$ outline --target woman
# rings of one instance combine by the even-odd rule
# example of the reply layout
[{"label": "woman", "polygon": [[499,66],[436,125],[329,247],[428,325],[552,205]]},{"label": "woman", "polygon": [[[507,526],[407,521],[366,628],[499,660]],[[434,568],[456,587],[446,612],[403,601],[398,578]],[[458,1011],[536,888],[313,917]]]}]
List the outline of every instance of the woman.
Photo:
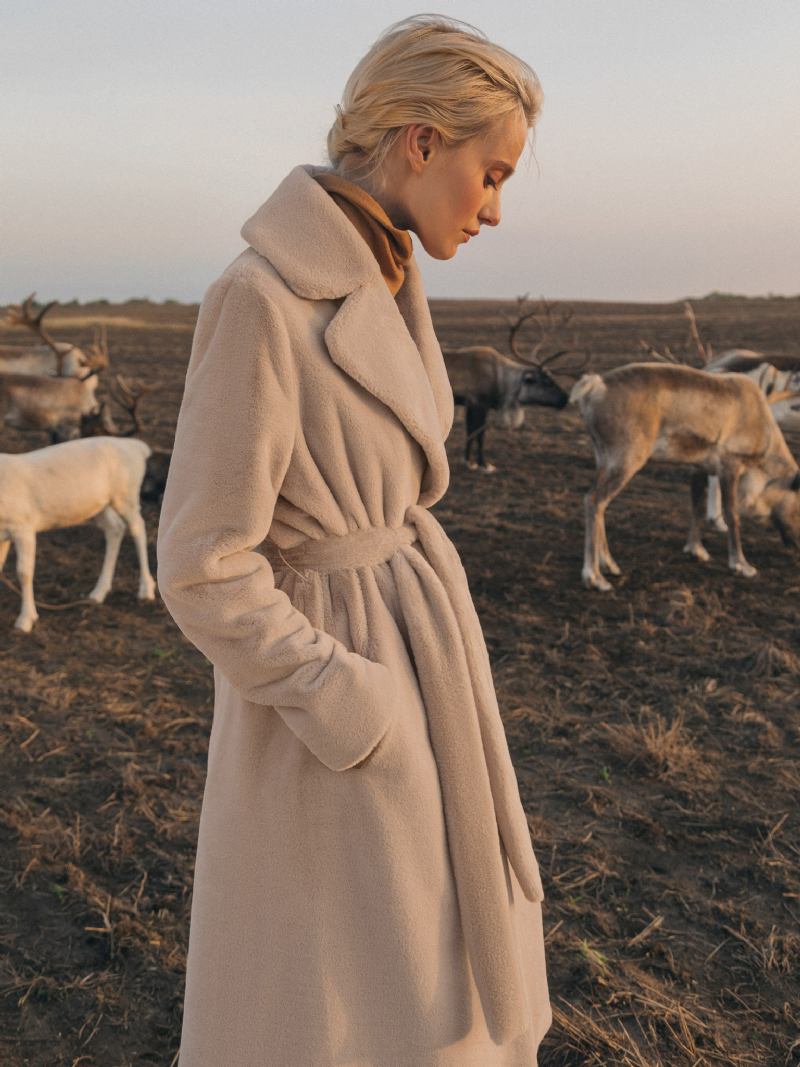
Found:
[{"label": "woman", "polygon": [[500,187],[516,165],[541,104],[541,90],[531,69],[463,23],[422,15],[391,26],[355,68],[327,142],[332,166],[297,165],[241,230],[248,246],[209,288],[200,307],[158,535],[158,575],[163,601],[183,633],[214,665],[215,701],[193,891],[180,1067],[530,1067],[551,1020],[544,961],[539,874],[495,696],[488,655],[458,553],[429,509],[448,489],[449,472],[444,443],[453,421],[453,398],[412,250],[411,229],[431,256],[446,260],[482,226],[500,222]]}]

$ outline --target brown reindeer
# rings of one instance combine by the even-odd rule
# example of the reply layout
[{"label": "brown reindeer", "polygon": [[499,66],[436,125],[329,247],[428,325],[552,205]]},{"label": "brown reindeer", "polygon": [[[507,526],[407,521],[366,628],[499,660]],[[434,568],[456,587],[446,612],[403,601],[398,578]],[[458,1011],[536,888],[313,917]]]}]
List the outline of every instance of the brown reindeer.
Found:
[{"label": "brown reindeer", "polygon": [[729,565],[736,575],[753,576],[757,571],[745,559],[741,545],[739,514],[771,518],[786,544],[800,545],[800,468],[788,448],[764,394],[753,380],[739,373],[713,374],[686,366],[650,363],[633,363],[599,374],[584,375],[574,386],[569,400],[579,406],[593,443],[598,471],[595,485],[585,497],[585,548],[582,575],[584,585],[606,591],[612,587],[601,571],[617,575],[621,572],[609,551],[605,528],[605,512],[609,503],[650,459],[689,464],[698,468],[692,479],[692,525],[684,550],[699,560],[709,560],[701,535],[705,516],[707,475],[712,474],[720,479],[724,512],[728,527]]},{"label": "brown reindeer", "polygon": [[[525,406],[536,405],[564,408],[569,396],[545,369],[572,349],[561,349],[539,359],[541,351],[557,332],[568,324],[573,314],[572,309],[566,309],[559,316],[555,316],[554,305],[541,301],[542,307],[523,311],[527,297],[519,297],[516,318],[509,318],[509,347],[514,356],[507,356],[491,346],[479,345],[461,347],[441,346],[456,405],[465,406],[466,438],[464,460],[468,467],[490,474],[498,468],[485,461],[483,446],[489,411],[497,411],[499,424],[506,428],[520,428],[525,418]],[[518,336],[523,324],[531,321],[537,326],[539,337],[526,353],[520,350]],[[477,454],[477,463],[470,458],[474,442]]]}]

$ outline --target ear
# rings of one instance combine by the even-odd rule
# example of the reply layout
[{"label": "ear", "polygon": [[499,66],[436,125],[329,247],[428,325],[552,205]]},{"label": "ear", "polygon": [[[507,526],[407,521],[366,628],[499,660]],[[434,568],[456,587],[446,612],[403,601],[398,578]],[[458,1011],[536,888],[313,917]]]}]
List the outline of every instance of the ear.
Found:
[{"label": "ear", "polygon": [[405,134],[405,146],[407,156],[412,167],[417,173],[421,173],[430,157],[432,149],[435,149],[439,142],[439,134],[434,126],[417,123],[407,126]]}]

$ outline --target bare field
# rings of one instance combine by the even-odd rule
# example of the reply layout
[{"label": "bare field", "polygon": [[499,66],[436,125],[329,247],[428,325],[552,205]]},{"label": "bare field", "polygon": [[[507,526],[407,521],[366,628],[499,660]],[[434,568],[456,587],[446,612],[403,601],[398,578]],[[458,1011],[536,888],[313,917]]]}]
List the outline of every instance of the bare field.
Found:
[{"label": "bare field", "polygon": [[[463,410],[459,408],[449,444],[451,489],[434,510],[461,552],[489,648],[498,695],[545,886],[545,929],[555,1022],[542,1047],[541,1067],[796,1067],[800,1062],[800,675],[799,560],[784,549],[776,532],[743,522],[744,549],[760,575],[749,581],[728,574],[723,536],[708,534],[712,562],[702,566],[681,554],[689,517],[688,471],[655,464],[639,473],[608,510],[608,541],[624,572],[609,595],[581,588],[582,500],[595,466],[578,414],[533,408],[518,432],[489,427],[485,450],[497,473],[472,473],[463,466]],[[129,538],[123,543],[114,589],[104,604],[57,608],[87,594],[101,567],[102,533],[89,526],[40,536],[35,580],[41,618],[31,636],[12,631],[18,597],[0,585],[0,640],[4,679],[0,725],[0,1063],[12,1067],[171,1065],[178,1047],[193,864],[213,697],[211,666],[179,633],[161,602],[138,604],[135,554]],[[106,317],[113,369],[162,386],[141,403],[149,443],[170,446],[188,354],[194,307],[136,304],[78,307],[57,338],[88,343],[95,310]],[[637,339],[682,351],[688,332],[681,305],[576,303],[574,324],[602,367],[640,358]],[[800,347],[800,299],[718,299],[695,302],[701,334],[716,347],[743,346],[778,354]],[[504,349],[503,302],[431,301],[442,343],[493,343]],[[16,451],[44,445],[44,435],[22,435],[0,430],[0,449]],[[154,571],[158,509],[144,505]],[[21,331],[3,331],[0,341],[23,342]],[[800,437],[789,437],[790,448],[800,457]],[[15,581],[12,553],[4,576]]]}]

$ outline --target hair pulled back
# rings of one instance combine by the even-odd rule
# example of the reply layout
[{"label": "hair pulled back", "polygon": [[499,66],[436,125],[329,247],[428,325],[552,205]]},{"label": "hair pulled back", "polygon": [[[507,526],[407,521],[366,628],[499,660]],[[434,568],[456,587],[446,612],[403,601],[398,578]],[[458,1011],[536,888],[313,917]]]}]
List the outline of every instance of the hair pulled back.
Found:
[{"label": "hair pulled back", "polygon": [[327,154],[334,169],[345,159],[348,171],[365,178],[379,170],[391,148],[406,125],[420,123],[436,128],[447,147],[457,145],[486,131],[493,122],[518,109],[530,130],[542,109],[543,95],[537,75],[526,62],[488,39],[479,29],[459,20],[435,14],[420,14],[398,21],[387,28],[357,64],[346,83],[335,120],[327,136]]}]

